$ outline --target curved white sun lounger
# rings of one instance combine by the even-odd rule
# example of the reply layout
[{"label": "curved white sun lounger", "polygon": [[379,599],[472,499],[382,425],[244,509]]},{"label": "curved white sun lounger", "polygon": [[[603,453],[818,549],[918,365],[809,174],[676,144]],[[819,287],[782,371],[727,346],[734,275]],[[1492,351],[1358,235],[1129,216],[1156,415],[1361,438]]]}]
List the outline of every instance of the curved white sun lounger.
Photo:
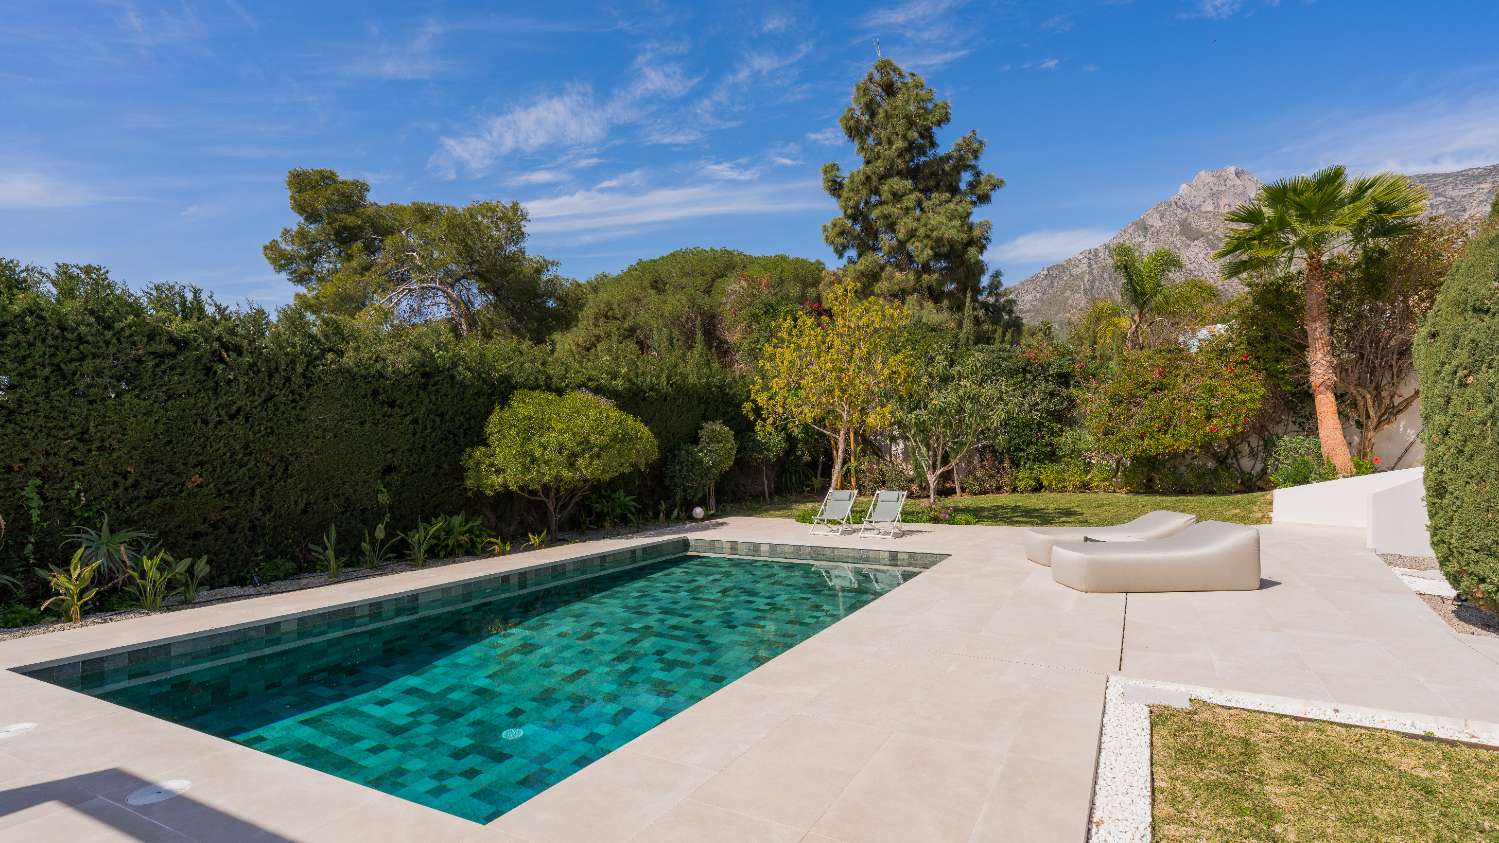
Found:
[{"label": "curved white sun lounger", "polygon": [[1122,593],[1258,590],[1261,575],[1259,530],[1248,526],[1207,520],[1166,538],[1145,540],[1062,543],[1052,548],[1052,569],[1054,581],[1083,592]]},{"label": "curved white sun lounger", "polygon": [[1052,545],[1065,542],[1082,542],[1086,538],[1101,541],[1131,541],[1164,538],[1184,530],[1196,521],[1195,515],[1163,510],[1156,510],[1124,524],[1110,526],[1033,528],[1026,531],[1024,537],[1025,554],[1028,559],[1042,565],[1052,565]]}]

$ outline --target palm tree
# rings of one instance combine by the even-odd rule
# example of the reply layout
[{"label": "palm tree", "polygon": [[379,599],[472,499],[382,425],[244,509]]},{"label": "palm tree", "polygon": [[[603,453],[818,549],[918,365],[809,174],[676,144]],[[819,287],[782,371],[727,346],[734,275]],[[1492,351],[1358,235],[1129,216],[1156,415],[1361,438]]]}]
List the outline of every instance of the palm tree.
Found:
[{"label": "palm tree", "polygon": [[1125,347],[1131,350],[1138,350],[1149,345],[1149,330],[1154,323],[1185,316],[1198,311],[1217,297],[1217,290],[1204,280],[1192,278],[1173,283],[1169,279],[1171,274],[1183,268],[1184,264],[1176,252],[1167,248],[1157,248],[1142,258],[1133,246],[1122,242],[1112,249],[1113,267],[1121,282],[1120,293],[1124,312],[1118,314],[1123,325]]},{"label": "palm tree", "polygon": [[1327,256],[1340,250],[1355,249],[1373,240],[1409,233],[1427,208],[1427,193],[1405,177],[1388,173],[1349,179],[1343,166],[1330,166],[1309,176],[1298,176],[1264,186],[1255,201],[1240,206],[1224,216],[1232,227],[1214,257],[1225,260],[1222,274],[1226,279],[1265,269],[1289,269],[1299,263],[1305,275],[1304,327],[1307,333],[1306,355],[1322,453],[1343,477],[1353,473],[1354,468],[1336,401],[1336,379],[1324,262]]}]

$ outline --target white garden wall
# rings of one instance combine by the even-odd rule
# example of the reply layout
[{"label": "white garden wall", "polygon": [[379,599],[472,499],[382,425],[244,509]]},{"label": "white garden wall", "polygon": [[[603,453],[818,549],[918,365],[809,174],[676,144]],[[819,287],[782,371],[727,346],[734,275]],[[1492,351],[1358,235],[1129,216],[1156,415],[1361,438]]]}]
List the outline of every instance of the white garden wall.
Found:
[{"label": "white garden wall", "polygon": [[1298,523],[1359,528],[1365,531],[1368,546],[1379,552],[1423,556],[1433,555],[1429,542],[1428,522],[1424,499],[1424,468],[1414,468],[1372,474],[1275,490],[1273,497],[1272,522],[1277,523]]}]

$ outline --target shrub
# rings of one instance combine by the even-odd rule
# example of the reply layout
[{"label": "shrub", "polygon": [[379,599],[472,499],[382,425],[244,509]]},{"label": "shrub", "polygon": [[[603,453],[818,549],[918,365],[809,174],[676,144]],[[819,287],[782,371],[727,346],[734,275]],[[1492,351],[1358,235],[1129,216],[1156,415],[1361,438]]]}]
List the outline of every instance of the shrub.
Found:
[{"label": "shrub", "polygon": [[1425,459],[1425,485],[1432,543],[1445,576],[1461,592],[1491,609],[1499,609],[1499,225],[1492,223],[1474,238],[1444,282],[1417,336],[1416,360],[1421,390],[1421,411],[1427,448]]},{"label": "shrub", "polygon": [[1040,485],[1046,492],[1080,492],[1089,490],[1089,468],[1080,461],[1068,461],[1043,464],[1038,469]]},{"label": "shrub", "polygon": [[509,490],[545,504],[550,534],[557,535],[560,523],[591,488],[628,472],[645,468],[657,458],[657,442],[645,425],[607,399],[580,390],[563,395],[534,391],[516,392],[508,405],[495,409],[485,427],[485,444],[469,450],[465,458],[467,485],[487,495]]},{"label": "shrub", "polygon": [[700,429],[697,442],[680,446],[673,454],[666,469],[667,481],[679,501],[693,502],[706,493],[709,511],[716,511],[716,482],[733,464],[737,447],[734,435],[730,429],[719,421],[704,422]]},{"label": "shrub", "polygon": [[1270,480],[1279,489],[1337,478],[1336,471],[1323,455],[1319,439],[1315,436],[1287,435],[1278,438],[1272,447],[1267,462],[1267,469]]},{"label": "shrub", "polygon": [[[0,574],[22,581],[18,600],[41,602],[45,583],[30,572],[64,541],[72,524],[98,525],[106,512],[111,524],[151,530],[151,539],[179,556],[213,555],[212,585],[273,579],[298,572],[289,562],[270,572],[263,561],[299,559],[332,522],[355,548],[364,531],[390,514],[389,531],[444,512],[469,512],[484,505],[495,518],[523,516],[532,504],[510,495],[479,502],[462,485],[462,455],[481,438],[486,418],[519,389],[591,390],[645,423],[665,451],[693,438],[705,419],[720,419],[736,431],[748,430],[743,379],[705,355],[612,348],[581,355],[513,339],[456,338],[445,326],[384,329],[337,318],[308,320],[291,307],[276,318],[259,309],[227,310],[192,289],[160,287],[138,293],[114,282],[99,267],[65,266],[45,270],[0,259],[0,455],[0,502],[9,532],[0,550]],[[628,486],[652,512],[662,489],[649,475]],[[387,504],[377,498],[381,482],[391,491]]]},{"label": "shrub", "polygon": [[1179,347],[1151,349],[1122,355],[1114,374],[1089,386],[1083,400],[1085,427],[1100,453],[1119,458],[1164,457],[1204,451],[1242,434],[1260,408],[1266,395],[1265,379],[1248,355],[1219,342],[1192,352]]},{"label": "shrub", "polygon": [[52,596],[39,607],[44,610],[56,603],[65,618],[74,622],[80,622],[83,610],[99,593],[99,588],[92,585],[94,576],[103,564],[98,560],[85,562],[86,552],[81,546],[74,553],[70,561],[69,568],[65,571],[54,568],[47,571],[38,571],[47,581]]},{"label": "shrub", "polygon": [[1043,488],[1041,468],[1043,467],[1039,465],[1023,465],[1016,471],[1015,492],[1026,493],[1038,492]]}]

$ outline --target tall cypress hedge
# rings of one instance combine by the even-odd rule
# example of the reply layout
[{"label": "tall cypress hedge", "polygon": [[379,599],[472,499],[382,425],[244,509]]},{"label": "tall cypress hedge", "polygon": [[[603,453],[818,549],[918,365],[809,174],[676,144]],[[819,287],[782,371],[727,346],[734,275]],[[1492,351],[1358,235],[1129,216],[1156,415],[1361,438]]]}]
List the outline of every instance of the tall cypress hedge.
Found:
[{"label": "tall cypress hedge", "polygon": [[1445,576],[1463,593],[1493,609],[1499,609],[1499,219],[1499,214],[1474,238],[1444,282],[1418,336],[1415,354],[1421,389],[1421,408],[1427,447],[1425,481],[1432,544]]},{"label": "tall cypress hedge", "polygon": [[[705,419],[724,419],[742,430],[744,393],[738,379],[708,358],[653,358],[622,353],[558,358],[546,346],[515,340],[459,340],[440,327],[385,331],[338,320],[274,319],[261,310],[228,310],[185,290],[166,287],[133,294],[90,267],[30,279],[11,264],[0,267],[0,513],[9,527],[0,551],[0,573],[17,578],[32,597],[42,584],[30,567],[60,563],[65,535],[76,524],[96,525],[106,513],[112,526],[150,530],[173,554],[209,555],[217,582],[245,581],[260,560],[295,559],[332,523],[352,542],[380,518],[376,488],[388,489],[393,527],[405,529],[423,517],[466,509],[496,517],[496,507],[465,493],[460,462],[464,450],[479,441],[487,415],[516,389],[592,389],[647,422],[665,451],[690,438]],[[639,492],[655,495],[660,481],[646,477]]]}]

